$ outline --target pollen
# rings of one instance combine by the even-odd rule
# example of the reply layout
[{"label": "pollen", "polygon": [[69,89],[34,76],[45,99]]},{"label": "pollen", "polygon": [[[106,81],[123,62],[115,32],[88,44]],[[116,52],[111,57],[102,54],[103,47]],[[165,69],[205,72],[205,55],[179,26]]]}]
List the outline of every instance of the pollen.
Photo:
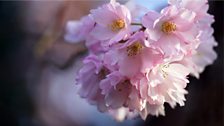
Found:
[{"label": "pollen", "polygon": [[166,79],[168,75],[168,73],[163,69],[165,69],[169,68],[169,64],[162,64],[164,65],[160,65],[160,69],[162,73],[163,78]]},{"label": "pollen", "polygon": [[125,27],[125,23],[124,20],[120,19],[118,20],[116,20],[110,25],[109,26],[112,31],[116,32],[124,28]]},{"label": "pollen", "polygon": [[128,56],[134,56],[138,54],[139,52],[140,54],[140,52],[143,48],[142,44],[139,42],[137,42],[127,47],[127,50],[126,50],[128,54]]},{"label": "pollen", "polygon": [[162,31],[165,33],[170,33],[176,30],[176,25],[174,23],[170,22],[164,22],[162,25]]}]

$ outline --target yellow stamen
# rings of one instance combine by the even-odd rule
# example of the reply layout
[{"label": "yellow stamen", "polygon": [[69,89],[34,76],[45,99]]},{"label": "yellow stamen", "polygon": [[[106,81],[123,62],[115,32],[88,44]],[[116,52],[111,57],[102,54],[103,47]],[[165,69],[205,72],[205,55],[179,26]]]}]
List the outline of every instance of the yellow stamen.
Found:
[{"label": "yellow stamen", "polygon": [[162,31],[165,33],[170,33],[176,30],[176,25],[174,23],[170,22],[164,22],[162,25]]},{"label": "yellow stamen", "polygon": [[127,47],[127,50],[126,50],[128,54],[128,56],[133,56],[138,54],[139,52],[140,54],[140,50],[141,51],[143,47],[141,43],[139,42],[137,42]]},{"label": "yellow stamen", "polygon": [[162,64],[164,65],[160,65],[160,69],[162,73],[163,78],[166,79],[168,75],[168,73],[163,69],[165,69],[169,68],[169,64]]},{"label": "yellow stamen", "polygon": [[110,29],[115,32],[120,30],[124,28],[125,27],[125,23],[124,20],[120,19],[119,20],[115,20],[110,26],[109,24]]}]

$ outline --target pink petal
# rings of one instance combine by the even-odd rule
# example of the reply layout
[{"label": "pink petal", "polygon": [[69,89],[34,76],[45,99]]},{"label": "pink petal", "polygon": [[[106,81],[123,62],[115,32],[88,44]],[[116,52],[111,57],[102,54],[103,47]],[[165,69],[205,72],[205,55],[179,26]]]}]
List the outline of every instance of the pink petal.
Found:
[{"label": "pink petal", "polygon": [[126,23],[129,24],[131,23],[131,16],[130,12],[128,8],[122,5],[116,7],[116,11],[118,15],[120,18],[121,19],[125,19]]},{"label": "pink petal", "polygon": [[162,49],[165,55],[166,56],[170,56],[174,55],[174,56],[180,53],[181,52],[181,48],[179,48],[180,46],[181,41],[175,36],[174,35],[170,35],[168,36],[164,36],[160,38],[160,40],[152,44],[155,46]]},{"label": "pink petal", "polygon": [[100,85],[100,87],[102,90],[102,94],[108,94],[112,87],[114,87],[123,79],[123,75],[122,77],[119,72],[115,71],[115,72],[110,73],[112,74],[107,75],[107,77],[103,80],[101,81],[99,85]]},{"label": "pink petal", "polygon": [[163,34],[161,30],[156,28],[154,29],[146,29],[146,31],[145,31],[148,36],[150,40],[154,41],[158,41]]},{"label": "pink petal", "polygon": [[122,75],[126,76],[131,78],[132,77],[138,74],[141,66],[141,59],[140,57],[136,55],[137,56],[132,56],[130,57],[126,55],[126,56],[121,59],[120,60],[118,64],[120,68],[119,70]]},{"label": "pink petal", "polygon": [[160,15],[160,14],[154,11],[149,11],[148,13],[143,16],[142,21],[143,27],[144,25],[147,29],[148,28],[152,29],[154,24],[154,22]]},{"label": "pink petal", "polygon": [[91,34],[92,36],[99,40],[108,40],[109,39],[115,35],[117,34],[113,32],[107,27],[103,27],[98,25],[96,25],[92,31]]},{"label": "pink petal", "polygon": [[192,27],[193,23],[194,23],[196,14],[192,11],[186,9],[182,9],[176,17],[177,18],[175,18],[172,20],[175,24],[177,26],[177,30],[180,31],[185,31]]},{"label": "pink petal", "polygon": [[118,19],[118,17],[115,12],[114,12],[110,10],[109,9],[110,5],[111,6],[109,3],[108,5],[104,5],[104,6],[97,9],[91,10],[92,15],[94,19],[97,23],[98,24],[101,26],[104,26],[105,27],[112,23],[113,21]]},{"label": "pink petal", "polygon": [[121,84],[123,83],[119,84],[119,89],[115,90],[117,89],[112,89],[110,93],[107,96],[106,94],[105,100],[107,105],[111,107],[112,109],[116,109],[122,107],[125,103],[129,95],[131,87],[130,86],[132,85],[128,84]]},{"label": "pink petal", "polygon": [[129,30],[127,29],[123,29],[125,30],[122,30],[119,32],[115,34],[116,35],[112,37],[109,41],[109,45],[111,45],[115,43],[117,43],[121,40],[128,34]]}]

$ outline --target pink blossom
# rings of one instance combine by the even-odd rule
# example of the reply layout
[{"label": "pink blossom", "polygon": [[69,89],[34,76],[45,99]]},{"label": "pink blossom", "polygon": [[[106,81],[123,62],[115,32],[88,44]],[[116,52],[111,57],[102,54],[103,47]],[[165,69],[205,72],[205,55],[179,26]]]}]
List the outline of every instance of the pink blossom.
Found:
[{"label": "pink blossom", "polygon": [[123,80],[121,81],[114,86],[110,90],[105,96],[105,101],[107,106],[112,109],[117,109],[121,107],[128,106],[128,98],[132,89],[132,85],[130,84],[129,80]]},{"label": "pink blossom", "polygon": [[[108,77],[106,77],[104,80],[102,80],[100,84],[100,88],[102,89],[102,94],[106,95],[105,96],[105,100],[106,106],[111,109],[109,109],[109,113],[113,115],[117,120],[121,120],[121,119],[133,117],[137,116],[137,112],[138,112],[142,111],[145,107],[145,103],[143,99],[141,99],[139,92],[136,88],[137,87],[133,86],[129,80],[123,76],[117,71],[116,71],[106,76]],[[121,113],[122,111],[123,113],[123,114]]]},{"label": "pink blossom", "polygon": [[[197,49],[196,48],[196,53],[192,56],[193,60],[193,61],[197,66],[199,70],[199,73],[203,72],[205,67],[208,65],[212,64],[217,57],[217,55],[214,49],[217,45],[217,41],[216,43],[215,39],[212,34],[213,34],[214,30],[210,27],[208,26],[204,26],[205,27],[201,27],[202,32],[201,33],[199,36],[199,41],[200,39],[201,43]],[[202,22],[199,23],[203,24]],[[204,25],[200,25],[202,26]]]},{"label": "pink blossom", "polygon": [[[148,35],[152,42],[152,45],[161,48],[166,56],[172,56],[172,55],[184,53],[184,54],[188,53],[189,49],[187,47],[188,44],[193,43],[197,43],[196,37],[197,37],[199,31],[195,25],[194,27],[194,21],[196,14],[193,12],[189,10],[183,8],[179,9],[177,7],[173,6],[169,6],[161,11],[161,15],[155,12],[150,12],[145,15],[142,20],[143,25],[147,28],[146,32],[147,30]],[[196,45],[198,44],[194,44],[192,45]],[[191,48],[195,48],[197,47],[193,47]]]},{"label": "pink blossom", "polygon": [[65,40],[67,40],[69,42],[73,43],[77,43],[81,41],[84,41],[86,36],[88,36],[88,35],[91,31],[93,29],[94,25],[95,22],[94,22],[92,17],[89,15],[88,15],[84,17],[79,21],[68,21],[67,25],[66,26],[66,31]]},{"label": "pink blossom", "polygon": [[86,46],[90,52],[96,54],[100,53],[105,52],[107,48],[102,45],[102,42],[104,42],[97,39],[89,33],[93,30],[95,23],[95,22],[90,14],[84,17],[79,21],[68,21],[66,28],[66,31],[65,40],[72,43],[76,43],[84,41]]},{"label": "pink blossom", "polygon": [[118,109],[122,107],[127,107],[131,110],[129,111],[136,111],[134,110],[140,111],[144,108],[144,104],[141,98],[140,97],[139,91],[137,90],[135,86],[132,85],[129,79],[123,76],[117,71],[116,71],[106,76],[107,77],[100,82],[100,87],[102,90],[102,94],[105,95],[106,106],[112,109]]},{"label": "pink blossom", "polygon": [[199,46],[192,55],[188,56],[185,57],[183,61],[184,64],[191,70],[191,74],[196,77],[199,78],[199,74],[203,72],[206,66],[210,65],[214,62],[217,57],[217,55],[214,49],[215,46],[217,46],[217,43],[212,35],[213,31],[212,29],[208,29],[204,31],[203,31],[199,38],[200,38],[201,44]]},{"label": "pink blossom", "polygon": [[95,22],[96,22],[96,25],[91,33],[96,39],[101,40],[108,40],[109,43],[108,44],[110,45],[114,43],[116,43],[121,40],[128,34],[129,34],[129,26],[131,23],[131,15],[129,11],[124,5],[120,5],[119,3],[115,2],[111,2],[111,3],[103,5],[103,6],[93,10],[91,10],[91,13]]},{"label": "pink blossom", "polygon": [[217,57],[217,55],[214,49],[215,46],[217,46],[217,44],[214,38],[215,37],[211,37],[201,43],[197,50],[197,52],[194,56],[193,54],[193,59],[192,59],[193,61],[196,65],[198,69],[199,73],[202,73],[203,72],[205,67],[208,65],[214,64],[213,63],[214,61]]},{"label": "pink blossom", "polygon": [[[108,57],[108,54],[110,58],[107,58],[105,62],[108,63],[107,59],[108,60],[109,60],[111,64],[109,65],[117,65],[118,68],[120,73],[124,76],[131,78],[138,75],[139,74],[144,74],[148,68],[149,69],[150,69],[161,60],[163,56],[162,55],[159,50],[148,47],[149,45],[147,40],[145,40],[145,36],[146,37],[144,32],[138,32],[133,35],[132,35],[128,41],[123,44],[117,45],[120,47],[113,47],[116,49],[113,49],[107,53],[106,52],[106,57]],[[134,66],[135,67],[130,67],[130,66]]]},{"label": "pink blossom", "polygon": [[145,109],[142,114],[145,115],[151,114],[152,115],[156,115],[158,116],[160,114],[164,115],[163,106],[164,103],[168,103],[172,106],[170,107],[175,107],[176,103],[181,104],[179,105],[183,107],[185,99],[184,95],[188,93],[187,92],[184,88],[185,88],[188,81],[186,77],[190,72],[188,69],[181,64],[175,63],[163,63],[165,64],[160,64],[155,67],[147,73],[146,77],[143,77],[139,82],[135,83],[140,91],[140,92],[142,99],[146,99],[147,103],[147,105],[156,106],[155,109],[148,110],[147,107]]},{"label": "pink blossom", "polygon": [[198,38],[200,42],[200,44],[196,50],[195,50],[190,54],[186,56],[185,57],[181,62],[186,66],[188,67],[191,72],[191,74],[197,78],[199,78],[199,74],[203,72],[206,66],[210,65],[214,62],[217,57],[217,55],[214,49],[217,45],[217,43],[212,35],[214,31],[213,30],[208,24],[204,24],[203,22],[199,22],[198,25],[199,26],[201,30],[199,36],[198,34]]},{"label": "pink blossom", "polygon": [[103,67],[102,62],[97,56],[91,55],[87,57],[86,57],[84,61],[84,66],[81,68],[77,77],[77,85],[78,83],[81,87],[79,93],[81,97],[86,98],[89,102],[91,104],[97,105],[99,110],[102,111],[106,111],[106,105],[104,100],[104,96],[101,93],[99,86],[100,81],[107,75],[104,75],[108,73],[106,71]]},{"label": "pink blossom", "polygon": [[85,17],[79,22],[68,22],[66,39],[77,41],[84,40],[89,51],[89,55],[85,58],[83,66],[77,76],[77,82],[80,86],[80,96],[87,99],[89,103],[97,106],[100,111],[107,112],[120,121],[126,118],[131,118],[136,117],[138,113],[142,119],[146,119],[148,115],[165,115],[164,104],[167,103],[173,108],[178,104],[184,107],[185,96],[188,92],[185,89],[189,81],[186,77],[190,74],[198,78],[200,73],[204,70],[206,66],[212,64],[217,57],[214,48],[217,44],[213,36],[213,30],[211,26],[215,18],[207,13],[208,7],[207,0],[198,0],[194,1],[182,0],[169,0],[169,5],[163,9],[160,13],[153,11],[148,11],[141,19],[139,24],[139,11],[132,12],[138,7],[132,5],[132,10],[112,0],[111,2],[91,11],[91,14]]}]

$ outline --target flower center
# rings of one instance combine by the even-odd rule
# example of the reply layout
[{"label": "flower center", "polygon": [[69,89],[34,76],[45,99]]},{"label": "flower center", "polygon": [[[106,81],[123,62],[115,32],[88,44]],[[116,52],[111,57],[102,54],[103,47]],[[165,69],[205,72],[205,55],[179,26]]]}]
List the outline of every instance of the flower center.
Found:
[{"label": "flower center", "polygon": [[118,20],[116,20],[110,25],[110,29],[115,32],[120,30],[124,28],[125,27],[125,23],[124,20],[120,19]]},{"label": "flower center", "polygon": [[127,47],[127,50],[126,50],[128,54],[128,56],[132,56],[136,55],[141,51],[143,47],[141,43],[139,42],[137,42]]},{"label": "flower center", "polygon": [[165,33],[170,33],[176,30],[176,25],[174,23],[170,22],[164,22],[162,25],[162,31]]},{"label": "flower center", "polygon": [[162,73],[163,78],[166,79],[168,75],[168,73],[163,69],[165,69],[169,68],[169,64],[162,64],[164,65],[160,65],[160,69]]},{"label": "flower center", "polygon": [[128,89],[129,91],[130,87],[130,81],[128,80],[126,80],[122,82],[117,85],[116,86],[116,90],[120,92],[124,90],[124,89],[127,90]]},{"label": "flower center", "polygon": [[98,76],[100,80],[105,79],[107,74],[109,73],[109,70],[105,68],[102,68],[99,73]]}]

